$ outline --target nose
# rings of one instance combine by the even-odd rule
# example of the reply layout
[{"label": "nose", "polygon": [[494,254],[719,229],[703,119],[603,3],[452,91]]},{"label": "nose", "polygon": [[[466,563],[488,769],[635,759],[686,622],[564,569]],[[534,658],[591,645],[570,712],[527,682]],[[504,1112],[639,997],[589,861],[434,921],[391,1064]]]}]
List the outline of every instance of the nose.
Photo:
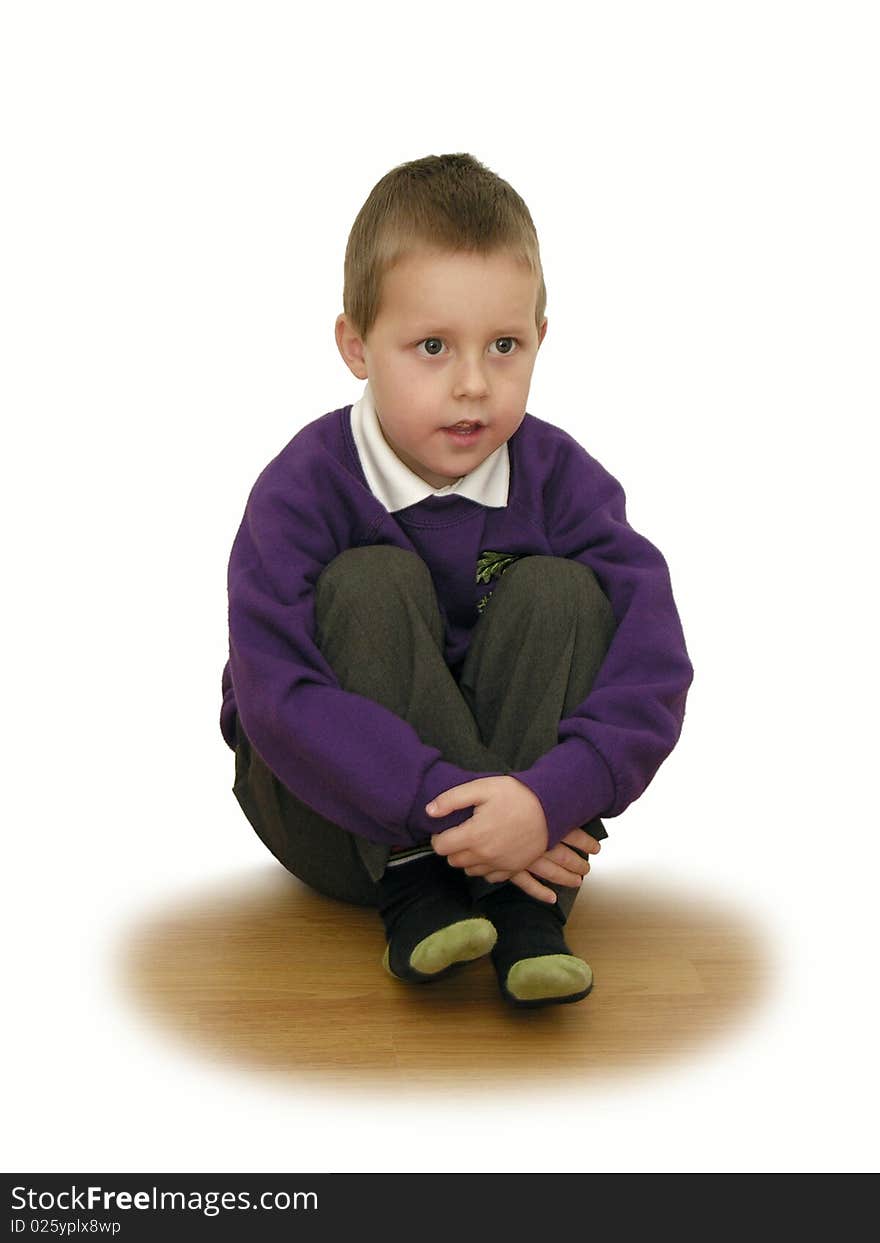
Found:
[{"label": "nose", "polygon": [[462,357],[455,374],[454,395],[458,397],[480,398],[488,395],[488,387],[484,371],[480,361],[472,357]]}]

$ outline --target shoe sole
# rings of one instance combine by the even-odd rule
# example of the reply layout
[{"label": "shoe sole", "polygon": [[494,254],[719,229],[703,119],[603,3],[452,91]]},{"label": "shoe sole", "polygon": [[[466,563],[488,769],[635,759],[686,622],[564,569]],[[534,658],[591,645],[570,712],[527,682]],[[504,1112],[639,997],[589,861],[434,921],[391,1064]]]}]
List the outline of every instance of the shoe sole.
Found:
[{"label": "shoe sole", "polygon": [[517,999],[503,987],[501,991],[506,1001],[517,1008],[537,1008],[550,1005],[567,1004],[582,1000],[591,993],[593,987],[592,983],[588,988],[578,993],[561,997],[550,997],[541,999],[525,1000]]}]

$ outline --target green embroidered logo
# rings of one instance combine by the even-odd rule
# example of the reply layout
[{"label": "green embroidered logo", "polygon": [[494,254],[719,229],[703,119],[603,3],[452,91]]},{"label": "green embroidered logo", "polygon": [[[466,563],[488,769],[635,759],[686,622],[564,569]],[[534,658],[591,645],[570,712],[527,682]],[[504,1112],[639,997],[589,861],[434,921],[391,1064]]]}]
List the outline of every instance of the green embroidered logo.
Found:
[{"label": "green embroidered logo", "polygon": [[[494,578],[500,578],[508,568],[526,554],[515,554],[486,550],[482,550],[477,562],[476,583],[488,583]],[[487,592],[479,601],[477,605],[478,612],[482,615],[492,594]]]}]

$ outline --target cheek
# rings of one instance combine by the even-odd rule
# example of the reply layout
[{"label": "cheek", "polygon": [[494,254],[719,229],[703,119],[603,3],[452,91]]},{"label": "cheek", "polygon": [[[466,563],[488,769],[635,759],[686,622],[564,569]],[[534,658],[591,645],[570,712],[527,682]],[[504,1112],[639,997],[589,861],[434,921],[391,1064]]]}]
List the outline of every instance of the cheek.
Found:
[{"label": "cheek", "polygon": [[426,392],[422,385],[407,392],[403,390],[399,395],[398,408],[403,412],[402,422],[409,435],[416,439],[430,437],[436,428],[443,423],[442,414],[443,403],[432,399],[430,394]]},{"label": "cheek", "polygon": [[406,419],[418,417],[430,408],[432,388],[425,374],[416,367],[399,368],[391,382],[391,390],[394,395],[394,403],[399,415]]}]

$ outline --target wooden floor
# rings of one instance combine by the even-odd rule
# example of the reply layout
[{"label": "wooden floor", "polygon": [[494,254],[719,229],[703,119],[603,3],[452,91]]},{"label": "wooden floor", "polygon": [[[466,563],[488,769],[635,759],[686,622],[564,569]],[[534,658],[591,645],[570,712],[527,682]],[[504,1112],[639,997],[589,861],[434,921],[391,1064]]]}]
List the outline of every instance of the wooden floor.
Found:
[{"label": "wooden floor", "polygon": [[385,936],[377,912],[324,898],[269,861],[265,871],[224,889],[197,895],[186,906],[151,914],[129,929],[115,962],[120,991],[145,1017],[205,1056],[232,1065],[314,1082],[344,1082],[349,1090],[374,1089],[386,1082],[447,1088],[460,1083],[489,1090],[516,1082],[542,1085],[649,1072],[703,1055],[732,1040],[767,997],[773,973],[767,932],[735,909],[659,883],[649,874],[619,880],[593,871],[578,898],[566,929],[569,946],[593,966],[594,986],[590,996],[575,1004],[517,1011],[501,999],[490,961],[483,958],[430,985],[412,985],[392,979],[381,967]]}]

